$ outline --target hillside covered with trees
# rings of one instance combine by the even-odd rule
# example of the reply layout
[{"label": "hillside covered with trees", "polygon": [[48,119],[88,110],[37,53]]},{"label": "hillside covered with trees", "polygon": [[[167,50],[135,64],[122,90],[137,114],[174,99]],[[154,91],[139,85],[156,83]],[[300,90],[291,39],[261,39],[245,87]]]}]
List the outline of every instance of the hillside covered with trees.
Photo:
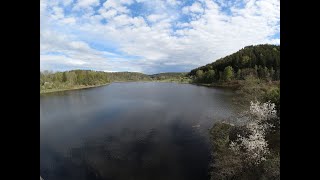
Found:
[{"label": "hillside covered with trees", "polygon": [[260,79],[271,80],[275,81],[280,80],[280,45],[269,45],[265,45],[247,46],[237,52],[223,58],[219,59],[214,62],[198,68],[192,70],[187,74],[194,79],[194,82],[201,83],[228,82],[234,80],[244,80],[248,76],[252,76]]},{"label": "hillside covered with trees", "polygon": [[190,79],[187,75],[187,73],[183,72],[170,72],[166,73],[161,73],[150,75],[149,75],[152,79],[153,81],[162,82],[173,82],[186,83],[190,83]]},{"label": "hillside covered with trees", "polygon": [[152,79],[147,75],[142,73],[134,72],[105,72],[107,76],[108,77],[109,77],[110,82],[120,82],[137,81],[149,81]]},{"label": "hillside covered with trees", "polygon": [[102,85],[113,82],[141,81],[150,81],[151,79],[149,76],[141,73],[131,72],[107,72],[87,70],[70,70],[72,71],[58,72],[52,72],[46,71],[40,72],[40,93],[68,90],[71,89],[77,89]]},{"label": "hillside covered with trees", "polygon": [[103,85],[114,82],[124,82],[147,81],[173,82],[180,82],[187,83],[191,80],[185,75],[188,73],[162,73],[149,75],[141,73],[135,72],[107,72],[88,70],[70,70],[72,71],[58,72],[54,72],[46,71],[40,72],[40,93],[59,91],[67,90],[72,89],[77,89],[96,86]]},{"label": "hillside covered with trees", "polygon": [[237,52],[206,65],[192,70],[188,75],[196,83],[202,85],[219,86],[234,86],[236,94],[234,102],[239,105],[246,109],[237,116],[222,120],[214,124],[210,130],[212,149],[212,161],[210,165],[210,171],[211,179],[238,179],[242,180],[253,179],[280,179],[280,46],[272,45],[258,45],[256,46],[248,46],[242,49]]},{"label": "hillside covered with trees", "polygon": [[170,78],[175,78],[184,77],[187,73],[170,72],[169,72],[167,73],[161,73],[150,75],[151,78],[156,80],[160,80]]},{"label": "hillside covered with trees", "polygon": [[[202,85],[210,84],[210,86],[220,85],[225,86],[236,84],[236,96],[235,103],[247,108],[239,117],[234,117],[215,123],[210,130],[211,138],[213,160],[210,165],[210,169],[211,179],[280,179],[280,46],[276,45],[257,45],[255,46],[247,46],[237,52],[206,65],[192,70],[188,73],[162,73],[150,75],[134,72],[107,72],[87,70],[74,70],[62,72],[52,72],[46,71],[40,72],[40,93],[42,93],[99,86],[114,82],[145,81],[175,82],[186,83],[192,82]],[[239,123],[239,119],[246,119],[246,121]]]}]

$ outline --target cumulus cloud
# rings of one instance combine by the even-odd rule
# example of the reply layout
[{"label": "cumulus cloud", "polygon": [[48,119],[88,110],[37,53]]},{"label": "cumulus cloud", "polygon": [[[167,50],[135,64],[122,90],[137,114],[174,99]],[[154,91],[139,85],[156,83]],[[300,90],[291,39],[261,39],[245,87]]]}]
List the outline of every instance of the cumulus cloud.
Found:
[{"label": "cumulus cloud", "polygon": [[99,0],[77,0],[76,5],[76,7],[83,8],[87,8],[91,6],[95,6],[99,5]]},{"label": "cumulus cloud", "polygon": [[[181,71],[188,71],[198,66],[206,64],[236,51],[246,46],[265,43],[280,44],[279,34],[280,28],[280,0],[236,0],[229,3],[217,0],[196,0],[188,4],[184,1],[172,0],[156,0],[152,1],[142,0],[123,0],[91,1],[87,0],[79,1],[62,1],[40,0],[41,25],[40,44],[41,50],[40,63],[42,69],[61,70],[76,68],[115,71],[139,71],[147,73],[156,73],[167,69]],[[74,11],[75,6],[86,10]]]},{"label": "cumulus cloud", "polygon": [[192,13],[202,13],[204,10],[199,2],[196,2],[194,3],[190,6],[183,7],[182,12],[186,14],[187,14],[191,12]]}]

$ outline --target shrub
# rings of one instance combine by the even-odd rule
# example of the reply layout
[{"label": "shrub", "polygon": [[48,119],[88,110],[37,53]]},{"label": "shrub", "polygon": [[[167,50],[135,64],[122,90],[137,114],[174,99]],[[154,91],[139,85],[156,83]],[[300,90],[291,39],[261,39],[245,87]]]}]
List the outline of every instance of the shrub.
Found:
[{"label": "shrub", "polygon": [[280,179],[280,157],[279,153],[280,149],[280,129],[270,122],[280,122],[280,118],[277,116],[274,103],[269,102],[263,103],[258,102],[252,103],[251,101],[250,110],[244,113],[246,120],[245,125],[233,125],[225,123],[216,123],[212,128],[210,132],[212,136],[213,154],[213,160],[211,166],[211,179],[238,179],[242,180],[261,179]]}]

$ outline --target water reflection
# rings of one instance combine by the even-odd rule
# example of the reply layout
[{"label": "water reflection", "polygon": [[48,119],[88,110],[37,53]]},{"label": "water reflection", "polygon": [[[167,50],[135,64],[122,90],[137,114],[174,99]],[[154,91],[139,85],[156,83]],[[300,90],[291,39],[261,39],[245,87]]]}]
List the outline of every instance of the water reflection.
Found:
[{"label": "water reflection", "polygon": [[42,177],[47,180],[54,179],[64,180],[83,179],[112,179],[116,180],[127,179],[137,179],[141,180],[148,179],[208,179],[207,169],[210,156],[207,131],[214,121],[232,114],[231,95],[228,91],[184,84],[162,83],[116,83],[108,86],[84,90],[65,92],[41,97],[40,103],[41,129],[41,146],[40,169]]}]

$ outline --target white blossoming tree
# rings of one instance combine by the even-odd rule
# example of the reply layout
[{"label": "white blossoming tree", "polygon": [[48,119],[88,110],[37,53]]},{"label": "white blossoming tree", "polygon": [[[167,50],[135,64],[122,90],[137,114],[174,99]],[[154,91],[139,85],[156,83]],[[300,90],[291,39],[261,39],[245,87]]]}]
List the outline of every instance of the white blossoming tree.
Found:
[{"label": "white blossoming tree", "polygon": [[266,155],[269,153],[268,144],[265,138],[266,130],[272,126],[272,125],[268,123],[271,118],[276,118],[275,104],[269,102],[265,103],[261,103],[257,101],[256,103],[251,102],[250,110],[245,113],[248,121],[245,126],[249,133],[246,136],[237,134],[238,138],[230,143],[230,148],[237,154],[243,156],[245,160],[249,163],[259,164],[262,161],[266,160]]}]

